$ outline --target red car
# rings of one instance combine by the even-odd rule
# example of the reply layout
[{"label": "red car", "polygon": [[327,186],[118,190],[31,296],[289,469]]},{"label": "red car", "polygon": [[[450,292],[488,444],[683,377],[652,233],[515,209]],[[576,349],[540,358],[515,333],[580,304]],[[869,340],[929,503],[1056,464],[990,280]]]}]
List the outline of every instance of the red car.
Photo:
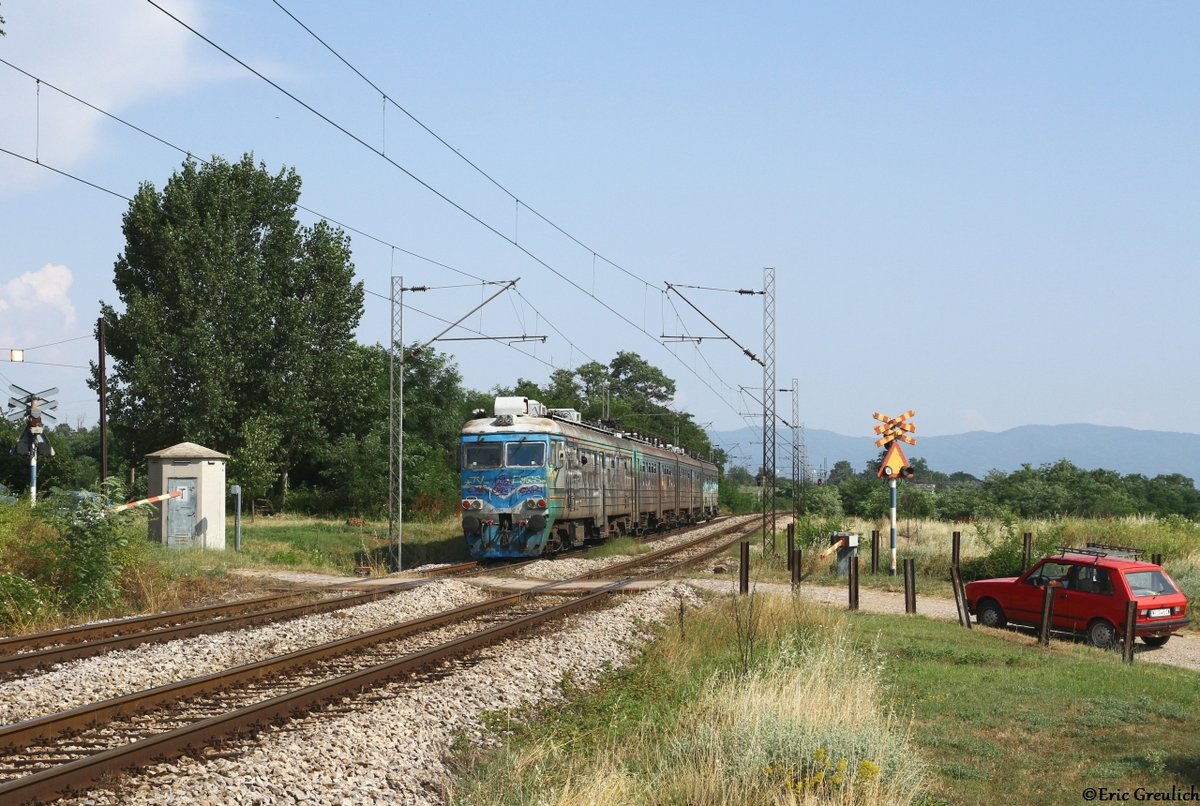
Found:
[{"label": "red car", "polygon": [[965,586],[967,605],[980,624],[991,627],[1004,627],[1008,622],[1031,626],[1040,626],[1044,592],[1047,585],[1055,589],[1051,625],[1054,630],[1084,634],[1091,645],[1106,648],[1123,636],[1127,601],[1138,602],[1134,633],[1151,646],[1163,646],[1172,634],[1190,622],[1187,613],[1187,598],[1159,565],[1140,561],[1138,550],[1090,547],[1085,549],[1063,548],[1059,554],[1046,557],[1020,576],[974,581]]}]

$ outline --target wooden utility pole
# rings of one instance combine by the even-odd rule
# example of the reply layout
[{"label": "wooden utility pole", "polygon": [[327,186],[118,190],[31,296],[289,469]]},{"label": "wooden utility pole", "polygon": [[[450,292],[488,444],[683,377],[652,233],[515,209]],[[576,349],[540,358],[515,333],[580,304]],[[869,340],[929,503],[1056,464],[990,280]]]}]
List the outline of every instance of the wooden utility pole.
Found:
[{"label": "wooden utility pole", "polygon": [[106,335],[104,317],[99,317],[97,326],[98,352],[99,429],[100,433],[100,481],[102,488],[108,476],[107,399],[106,372]]}]

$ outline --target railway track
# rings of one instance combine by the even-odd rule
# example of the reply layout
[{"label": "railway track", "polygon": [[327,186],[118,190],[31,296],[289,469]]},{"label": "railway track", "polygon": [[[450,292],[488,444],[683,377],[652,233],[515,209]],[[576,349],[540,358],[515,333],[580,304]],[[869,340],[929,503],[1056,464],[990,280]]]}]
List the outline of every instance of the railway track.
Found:
[{"label": "railway track", "polygon": [[[0,650],[9,654],[0,655],[0,676],[79,659],[115,650],[249,627],[341,609],[377,600],[423,583],[419,580],[403,582],[363,592],[349,592],[334,597],[288,605],[279,603],[300,597],[311,598],[312,592],[266,597],[231,604],[121,620],[7,639],[0,643]],[[322,590],[346,591],[343,585]],[[23,648],[28,651],[12,651]]]},{"label": "railway track", "polygon": [[[0,803],[36,802],[54,798],[65,792],[85,788],[124,770],[192,752],[237,736],[251,735],[267,724],[324,708],[326,704],[360,696],[369,688],[406,676],[420,686],[414,674],[437,663],[456,662],[480,648],[550,624],[578,611],[600,606],[635,581],[661,576],[718,552],[740,539],[747,527],[733,527],[568,580],[546,583],[530,590],[455,609],[244,666],[57,713],[0,728],[0,778]],[[594,592],[566,597],[554,589],[589,578],[641,569],[644,573],[604,584]],[[560,597],[547,607],[544,595]]]}]

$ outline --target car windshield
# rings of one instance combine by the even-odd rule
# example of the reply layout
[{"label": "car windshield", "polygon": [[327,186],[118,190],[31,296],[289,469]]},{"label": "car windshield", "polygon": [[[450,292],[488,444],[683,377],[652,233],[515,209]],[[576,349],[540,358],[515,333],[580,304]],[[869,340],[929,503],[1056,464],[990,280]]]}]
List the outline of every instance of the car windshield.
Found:
[{"label": "car windshield", "polygon": [[501,467],[503,447],[502,443],[486,443],[464,444],[463,459],[463,467],[467,469],[488,469]]},{"label": "car windshield", "polygon": [[1163,594],[1177,593],[1176,588],[1162,571],[1155,569],[1150,570],[1125,572],[1124,576],[1134,596],[1155,596]]},{"label": "car windshield", "polygon": [[534,467],[539,467],[543,465],[545,460],[545,444],[540,442],[513,442],[507,444],[506,466],[511,468]]}]

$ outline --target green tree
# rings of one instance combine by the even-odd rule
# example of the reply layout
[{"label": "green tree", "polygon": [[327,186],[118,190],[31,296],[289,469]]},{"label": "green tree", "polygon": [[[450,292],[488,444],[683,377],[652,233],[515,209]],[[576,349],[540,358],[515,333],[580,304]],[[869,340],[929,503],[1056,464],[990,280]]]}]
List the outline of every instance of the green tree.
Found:
[{"label": "green tree", "polygon": [[404,401],[403,500],[406,516],[441,516],[458,507],[457,446],[462,424],[467,417],[468,398],[461,385],[461,376],[448,356],[433,350],[425,350],[417,354],[408,352],[404,365]]},{"label": "green tree", "polygon": [[248,154],[235,164],[219,158],[202,167],[189,158],[159,193],[151,183],[142,184],[122,222],[127,246],[115,263],[114,284],[125,311],[102,304],[110,354],[109,417],[114,440],[133,462],[149,451],[187,439],[234,455],[242,446],[243,424],[265,414],[275,418],[280,438],[276,461],[286,486],[289,468],[346,430],[344,401],[351,378],[345,361],[354,348],[353,333],[362,315],[363,288],[354,280],[347,237],[324,222],[302,228],[295,219],[301,181],[292,169],[271,175]]},{"label": "green tree", "polygon": [[228,469],[230,480],[243,488],[245,496],[251,500],[253,513],[253,500],[265,496],[278,477],[278,453],[283,440],[276,420],[273,416],[263,413],[243,422],[238,436],[239,448],[231,454]]},{"label": "green tree", "polygon": [[609,363],[609,384],[612,395],[627,402],[635,412],[643,413],[663,408],[674,399],[676,386],[673,380],[669,378],[659,369],[651,365],[635,353],[622,351]]},{"label": "green tree", "polygon": [[803,494],[803,505],[805,514],[817,518],[835,519],[841,520],[843,516],[843,509],[840,495],[837,487],[830,485],[814,485],[805,488]]},{"label": "green tree", "polygon": [[847,460],[837,460],[831,469],[826,479],[826,484],[837,485],[856,476],[851,463]]}]

